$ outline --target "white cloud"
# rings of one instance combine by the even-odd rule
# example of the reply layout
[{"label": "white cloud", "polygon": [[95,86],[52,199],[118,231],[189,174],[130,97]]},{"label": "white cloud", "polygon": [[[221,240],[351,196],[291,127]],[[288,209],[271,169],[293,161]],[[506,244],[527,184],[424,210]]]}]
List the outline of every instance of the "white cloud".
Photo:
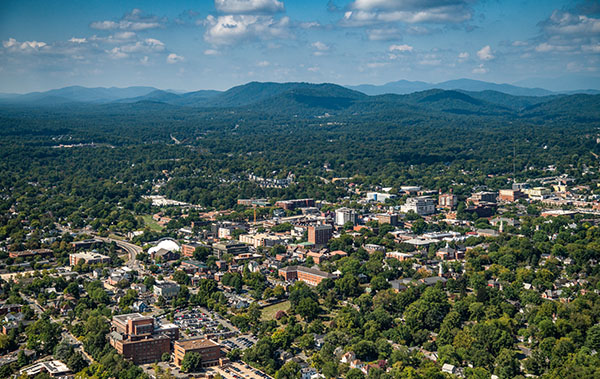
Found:
[{"label": "white cloud", "polygon": [[320,68],[316,66],[311,66],[313,67],[308,67],[307,70],[314,73],[315,72],[321,71],[320,70]]},{"label": "white cloud", "polygon": [[528,44],[527,42],[518,40],[513,42],[512,41],[512,46],[516,47],[520,47],[527,46]]},{"label": "white cloud", "polygon": [[369,40],[374,41],[384,41],[401,40],[402,36],[400,30],[396,28],[377,28],[373,29],[368,29],[366,32]]},{"label": "white cloud", "polygon": [[385,62],[370,62],[372,63],[367,63],[366,66],[371,69],[375,69],[387,66],[389,64]]},{"label": "white cloud", "polygon": [[252,14],[256,13],[267,14],[275,13],[284,11],[284,6],[283,2],[276,0],[215,0],[215,8],[222,13],[235,14]]},{"label": "white cloud", "polygon": [[147,65],[149,63],[149,59],[148,56],[145,56],[140,59],[140,63],[143,65]]},{"label": "white cloud", "polygon": [[206,55],[218,55],[221,53],[217,50],[213,49],[208,49],[203,52],[205,56]]},{"label": "white cloud", "polygon": [[234,44],[247,40],[264,40],[277,38],[281,38],[289,36],[289,27],[290,21],[287,16],[277,20],[270,16],[254,15],[228,15],[215,17],[210,14],[204,22],[207,28],[203,38],[211,44],[220,45]]},{"label": "white cloud", "polygon": [[117,29],[139,31],[161,27],[165,20],[160,20],[156,17],[151,15],[146,15],[139,9],[133,9],[132,11],[126,14],[118,21],[107,20],[101,21],[96,21],[89,24],[92,29],[103,30],[112,30]]},{"label": "white cloud", "polygon": [[398,45],[394,44],[389,47],[389,52],[412,52],[414,47],[406,44]]},{"label": "white cloud", "polygon": [[461,52],[460,54],[459,52],[458,58],[464,60],[464,59],[468,59],[470,55],[468,52]]},{"label": "white cloud", "polygon": [[480,60],[488,61],[494,59],[495,57],[493,54],[491,47],[488,45],[486,45],[477,52],[477,56],[478,56]]},{"label": "white cloud", "polygon": [[322,42],[318,41],[316,42],[314,42],[311,46],[320,51],[327,51],[331,48],[329,46]]},{"label": "white cloud", "polygon": [[270,62],[265,60],[263,61],[261,61],[257,63],[257,66],[262,67],[266,67],[270,65]]},{"label": "white cloud", "polygon": [[9,38],[9,40],[3,42],[3,47],[15,51],[31,51],[38,50],[47,46],[46,42],[34,41],[28,41],[20,42],[13,38]]},{"label": "white cloud", "polygon": [[85,38],[79,38],[73,37],[68,41],[70,42],[78,44],[86,43],[87,41],[87,39]]},{"label": "white cloud", "polygon": [[166,61],[170,64],[174,64],[180,62],[184,60],[184,56],[180,56],[174,53],[172,53],[168,55]]},{"label": "white cloud", "polygon": [[480,65],[472,70],[472,73],[477,74],[484,74],[490,71],[489,70],[489,69],[484,66],[484,64],[480,64]]},{"label": "white cloud", "polygon": [[469,20],[472,16],[472,12],[469,6],[470,0],[356,0],[349,5],[350,10],[345,13],[341,24],[348,26],[359,26],[375,24],[383,22],[394,22],[417,23],[431,22],[444,23],[459,23]]}]

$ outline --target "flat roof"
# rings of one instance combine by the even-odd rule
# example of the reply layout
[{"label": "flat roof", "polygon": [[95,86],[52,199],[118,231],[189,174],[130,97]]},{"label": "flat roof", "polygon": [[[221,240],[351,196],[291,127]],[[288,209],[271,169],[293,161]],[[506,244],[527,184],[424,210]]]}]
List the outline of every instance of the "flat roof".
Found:
[{"label": "flat roof", "polygon": [[204,338],[193,338],[195,339],[179,340],[175,341],[175,345],[179,346],[186,350],[191,350],[207,348],[221,346],[212,340]]},{"label": "flat roof", "polygon": [[127,323],[128,320],[139,319],[154,319],[151,317],[141,315],[143,314],[137,313],[129,313],[131,314],[127,314],[117,315],[113,316],[113,321],[117,321],[121,323]]}]

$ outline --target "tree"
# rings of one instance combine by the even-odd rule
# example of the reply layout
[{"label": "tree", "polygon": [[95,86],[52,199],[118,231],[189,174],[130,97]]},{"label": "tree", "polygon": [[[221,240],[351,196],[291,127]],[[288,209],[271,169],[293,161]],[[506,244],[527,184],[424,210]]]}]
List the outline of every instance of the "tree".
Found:
[{"label": "tree", "polygon": [[597,324],[588,329],[586,341],[586,346],[597,351],[600,351],[600,324]]},{"label": "tree", "polygon": [[519,366],[520,368],[519,362],[514,351],[507,349],[502,349],[495,361],[495,367],[494,373],[501,379],[505,379],[514,378],[520,371]]},{"label": "tree", "polygon": [[301,379],[301,368],[297,362],[293,361],[288,361],[278,370],[275,376],[275,379]]},{"label": "tree", "polygon": [[202,368],[202,358],[200,354],[195,352],[185,353],[185,355],[181,365],[181,369],[186,372],[195,372]]},{"label": "tree", "polygon": [[318,315],[320,312],[320,307],[318,303],[311,298],[303,298],[299,303],[295,310],[300,315],[307,321],[311,321],[318,317]]},{"label": "tree", "polygon": [[181,270],[177,270],[173,275],[173,280],[177,283],[181,285],[189,285],[190,281],[190,279],[188,275],[183,271]]},{"label": "tree", "polygon": [[353,368],[349,370],[346,375],[346,379],[365,379],[365,378],[364,374],[360,370],[356,368]]}]

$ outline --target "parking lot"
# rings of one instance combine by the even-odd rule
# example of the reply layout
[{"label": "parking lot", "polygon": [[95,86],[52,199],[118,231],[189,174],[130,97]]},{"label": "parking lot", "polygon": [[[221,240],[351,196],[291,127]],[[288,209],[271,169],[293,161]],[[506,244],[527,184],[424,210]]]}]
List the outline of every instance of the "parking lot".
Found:
[{"label": "parking lot", "polygon": [[173,323],[179,326],[181,333],[187,338],[208,335],[208,337],[217,339],[230,337],[235,334],[235,331],[230,329],[218,320],[216,316],[210,313],[206,313],[200,310],[196,309],[194,310],[183,310],[175,313]]},{"label": "parking lot", "polygon": [[249,335],[241,335],[241,336],[229,338],[230,339],[222,340],[221,343],[222,345],[230,349],[237,349],[244,350],[253,346],[256,342],[255,338],[254,338]]},{"label": "parking lot", "polygon": [[235,362],[236,363],[231,363],[223,367],[220,367],[213,369],[217,372],[221,374],[224,379],[269,379],[273,378],[266,374],[243,363]]}]

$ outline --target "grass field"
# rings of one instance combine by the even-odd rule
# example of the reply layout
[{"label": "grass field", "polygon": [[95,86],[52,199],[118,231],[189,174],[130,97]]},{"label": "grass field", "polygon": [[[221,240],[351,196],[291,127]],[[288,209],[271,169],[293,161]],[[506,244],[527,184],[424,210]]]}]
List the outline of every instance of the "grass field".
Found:
[{"label": "grass field", "polygon": [[277,312],[281,310],[284,311],[288,311],[290,307],[290,301],[286,301],[284,302],[279,303],[263,308],[261,318],[263,321],[270,320],[274,319]]},{"label": "grass field", "polygon": [[142,219],[143,219],[145,225],[149,227],[152,231],[160,231],[164,228],[158,224],[152,217],[152,215],[142,215]]}]

